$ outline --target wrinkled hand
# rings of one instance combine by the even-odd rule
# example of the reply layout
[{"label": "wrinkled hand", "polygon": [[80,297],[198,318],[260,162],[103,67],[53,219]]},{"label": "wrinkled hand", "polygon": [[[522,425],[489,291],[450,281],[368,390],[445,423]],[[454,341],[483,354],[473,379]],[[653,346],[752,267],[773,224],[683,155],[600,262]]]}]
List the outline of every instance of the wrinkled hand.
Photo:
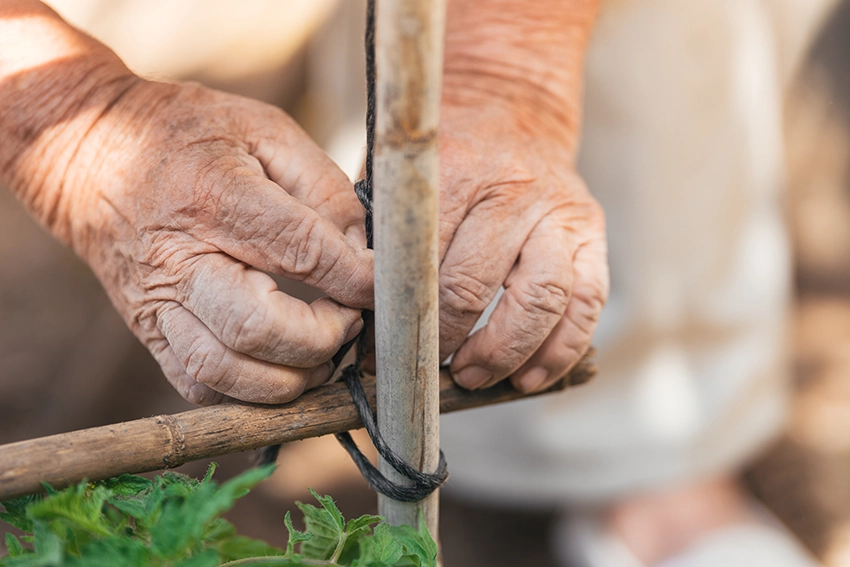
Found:
[{"label": "wrinkled hand", "polygon": [[[358,308],[372,305],[372,256],[364,247],[363,212],[347,178],[286,114],[268,105],[189,84],[175,85],[147,82],[132,76],[125,91],[91,126],[65,173],[65,183],[74,190],[69,239],[94,270],[127,323],[158,360],[170,382],[189,401],[206,404],[218,402],[226,396],[253,402],[273,403],[291,400],[306,389],[326,382],[331,373],[329,358],[363,326]],[[312,285],[330,296],[308,304],[280,292],[267,271]]]},{"label": "wrinkled hand", "polygon": [[[468,388],[486,387],[511,375],[513,385],[526,393],[544,389],[566,373],[587,350],[609,290],[603,213],[573,169],[573,140],[560,136],[557,129],[539,128],[530,117],[516,115],[506,105],[452,104],[444,101],[441,118],[440,339],[441,359],[455,352],[450,368],[457,383]],[[485,327],[466,337],[502,285],[505,290]]]}]

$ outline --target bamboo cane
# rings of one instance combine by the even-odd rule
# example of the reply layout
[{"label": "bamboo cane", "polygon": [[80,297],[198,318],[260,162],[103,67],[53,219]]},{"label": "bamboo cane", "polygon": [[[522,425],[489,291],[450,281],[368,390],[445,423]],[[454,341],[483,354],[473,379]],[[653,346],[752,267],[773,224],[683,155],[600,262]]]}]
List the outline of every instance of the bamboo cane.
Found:
[{"label": "bamboo cane", "polygon": [[[136,473],[173,468],[191,461],[358,428],[362,425],[345,384],[337,383],[309,391],[293,402],[276,406],[227,404],[193,410],[173,415],[164,415],[4,445],[0,445],[0,501],[42,491],[42,482],[61,488],[85,480],[99,480],[126,473]],[[505,383],[485,390],[469,391],[457,388],[445,372],[441,378],[441,411],[448,412],[519,399],[524,396]],[[586,358],[560,383],[548,392],[586,381],[595,371]],[[363,384],[374,409],[375,379],[364,379]]]},{"label": "bamboo cane", "polygon": [[[398,0],[377,2],[375,49],[377,69],[374,163],[376,339],[378,408],[378,425],[391,448],[412,466],[429,474],[437,468],[439,453],[438,267],[438,129],[445,9],[443,0]],[[420,512],[432,534],[437,535],[438,501],[436,493],[417,503],[403,503],[379,495],[379,512],[392,524],[418,525]],[[410,482],[381,459],[380,471],[395,483]]]}]

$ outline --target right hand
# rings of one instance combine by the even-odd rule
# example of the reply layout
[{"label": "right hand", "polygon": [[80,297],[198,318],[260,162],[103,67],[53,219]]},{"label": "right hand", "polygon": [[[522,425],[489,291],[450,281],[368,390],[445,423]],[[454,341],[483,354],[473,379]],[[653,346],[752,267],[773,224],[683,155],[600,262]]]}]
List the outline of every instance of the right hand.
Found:
[{"label": "right hand", "polygon": [[[285,113],[269,105],[193,85],[148,82],[125,72],[115,98],[89,122],[70,117],[54,137],[69,145],[67,161],[58,175],[31,175],[43,183],[23,190],[23,200],[44,223],[67,242],[89,263],[130,328],[154,355],[171,383],[185,399],[198,404],[214,404],[229,397],[259,403],[283,403],[330,379],[332,354],[363,327],[359,309],[373,307],[372,253],[364,248],[363,211],[347,178]],[[280,292],[267,271],[312,285],[330,296],[308,304]]]}]

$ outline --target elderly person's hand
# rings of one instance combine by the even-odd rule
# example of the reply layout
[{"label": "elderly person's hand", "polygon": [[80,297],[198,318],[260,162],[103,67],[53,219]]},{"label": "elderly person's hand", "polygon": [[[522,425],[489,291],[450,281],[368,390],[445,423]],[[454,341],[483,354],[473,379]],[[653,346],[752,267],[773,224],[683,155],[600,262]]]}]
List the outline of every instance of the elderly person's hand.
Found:
[{"label": "elderly person's hand", "polygon": [[[450,371],[460,385],[470,388],[487,387],[509,375],[516,388],[528,392],[543,389],[559,378],[586,352],[609,289],[603,214],[573,167],[579,125],[582,63],[585,46],[598,4],[597,0],[564,0],[525,2],[518,0],[449,0],[441,129],[441,191],[440,346],[442,358],[454,353]],[[485,327],[466,337],[502,285],[505,289]]]},{"label": "elderly person's hand", "polygon": [[[363,327],[359,308],[372,306],[372,256],[364,247],[363,212],[346,177],[288,116],[271,106],[196,86],[150,82],[132,75],[109,50],[69,27],[37,1],[0,1],[0,180],[11,188],[37,218],[88,262],[131,329],[151,351],[176,389],[192,403],[214,403],[227,397],[266,403],[287,401],[330,378],[332,354]],[[308,304],[280,292],[266,272],[305,282],[330,296]]]}]

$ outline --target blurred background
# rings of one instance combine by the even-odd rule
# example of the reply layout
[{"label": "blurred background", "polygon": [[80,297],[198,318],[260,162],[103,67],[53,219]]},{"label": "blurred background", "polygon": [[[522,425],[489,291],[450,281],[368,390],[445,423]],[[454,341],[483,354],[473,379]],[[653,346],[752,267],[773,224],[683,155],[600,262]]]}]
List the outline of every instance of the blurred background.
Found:
[{"label": "blurred background", "polygon": [[[850,566],[850,64],[850,0],[841,0],[830,12],[815,15],[817,32],[794,69],[786,90],[784,117],[787,164],[786,217],[793,244],[796,297],[792,319],[792,352],[795,392],[788,432],[747,470],[748,487],[828,566]],[[275,103],[290,112],[353,178],[363,157],[364,72],[361,43],[365,3],[360,0],[253,0],[236,3],[219,0],[146,1],[56,0],[50,3],[64,16],[113,48],[137,72],[153,78],[190,80]],[[151,358],[122,323],[86,266],[36,225],[7,190],[0,191],[0,444],[190,408],[169,387]],[[334,496],[347,516],[375,510],[375,498],[335,440],[322,438],[285,446],[276,475],[230,513],[241,532],[279,544],[285,540],[282,517],[296,499],[308,500],[307,486]],[[447,565],[481,566],[556,565],[545,543],[555,511],[506,511],[453,498],[450,483],[442,502],[442,541]],[[240,473],[247,465],[249,454],[219,458],[221,479]],[[202,474],[205,463],[180,468],[188,474]]]}]

